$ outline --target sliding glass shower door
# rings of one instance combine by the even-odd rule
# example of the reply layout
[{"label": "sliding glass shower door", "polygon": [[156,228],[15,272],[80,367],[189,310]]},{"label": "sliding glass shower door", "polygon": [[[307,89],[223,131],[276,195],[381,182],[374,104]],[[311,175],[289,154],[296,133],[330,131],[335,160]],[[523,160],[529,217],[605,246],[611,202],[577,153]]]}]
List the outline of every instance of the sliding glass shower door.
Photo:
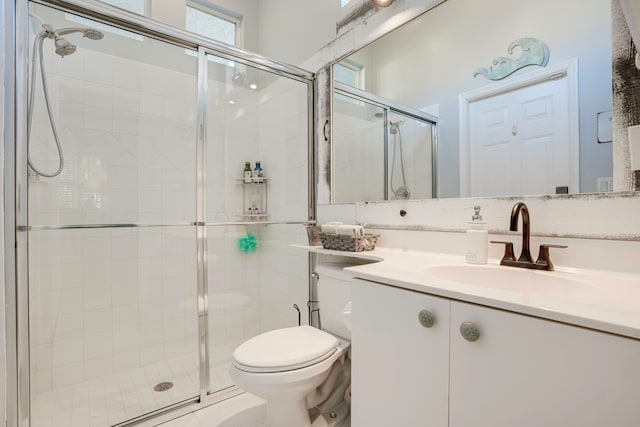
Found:
[{"label": "sliding glass shower door", "polygon": [[[309,219],[309,138],[310,96],[308,83],[243,63],[236,62],[208,53],[206,57],[206,180],[206,202],[205,217],[207,241],[208,343],[210,361],[209,390],[215,392],[232,386],[229,370],[233,350],[244,341],[262,332],[276,328],[298,325],[298,314],[293,305],[301,307],[306,322],[306,303],[308,299],[308,257],[306,252],[290,248],[289,244],[306,241],[306,231],[301,224]],[[245,179],[242,172],[247,161],[254,170],[257,161],[261,163],[264,177],[258,179]]]},{"label": "sliding glass shower door", "polygon": [[[34,93],[29,115],[30,131],[21,158],[30,173],[17,183],[27,188],[28,212],[18,232],[28,240],[28,250],[17,255],[26,269],[18,286],[28,289],[17,303],[29,319],[19,324],[19,339],[29,339],[23,367],[28,365],[28,381],[20,386],[29,393],[21,424],[34,427],[103,426],[122,425],[173,408],[235,391],[228,374],[233,349],[247,338],[274,328],[298,325],[298,305],[305,323],[309,276],[307,254],[289,246],[307,239],[303,223],[314,217],[310,202],[311,78],[292,74],[266,60],[241,58],[221,52],[166,42],[156,32],[153,38],[93,21],[38,3],[29,3],[30,68],[36,60],[29,91]],[[263,176],[246,179],[243,174],[246,161],[254,168],[257,160],[262,163]],[[64,34],[68,46],[55,30],[73,28]]]},{"label": "sliding glass shower door", "polygon": [[[196,208],[196,145],[197,57],[183,48],[118,29],[85,21],[80,25],[76,16],[39,5],[31,4],[32,42],[43,30],[40,20],[55,28],[97,28],[104,37],[98,40],[82,37],[82,33],[65,35],[69,42],[78,45],[74,53],[61,57],[53,41],[46,38],[42,47],[47,93],[43,91],[38,42],[36,48],[37,72],[32,77],[35,89],[28,150],[32,165],[28,183],[29,207],[29,313],[31,369],[31,411],[33,427],[113,425],[199,396],[196,232],[193,225]],[[34,167],[44,174],[57,170],[60,162],[49,116],[51,112],[65,163],[60,174],[50,178],[34,172]],[[49,97],[49,113],[45,96]]]}]

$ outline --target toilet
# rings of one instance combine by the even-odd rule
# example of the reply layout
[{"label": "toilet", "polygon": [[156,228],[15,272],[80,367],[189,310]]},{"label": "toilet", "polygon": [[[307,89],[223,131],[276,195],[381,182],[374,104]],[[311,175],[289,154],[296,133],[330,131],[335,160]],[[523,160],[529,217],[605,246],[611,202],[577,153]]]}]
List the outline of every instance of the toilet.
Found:
[{"label": "toilet", "polygon": [[347,357],[350,346],[350,302],[351,294],[349,276],[341,270],[351,264],[318,264],[316,271],[319,277],[317,286],[322,330],[307,325],[273,330],[254,337],[240,345],[233,353],[233,361],[230,373],[233,380],[242,389],[266,400],[266,427],[328,427],[348,425],[349,410],[345,400],[350,384],[350,362]]}]

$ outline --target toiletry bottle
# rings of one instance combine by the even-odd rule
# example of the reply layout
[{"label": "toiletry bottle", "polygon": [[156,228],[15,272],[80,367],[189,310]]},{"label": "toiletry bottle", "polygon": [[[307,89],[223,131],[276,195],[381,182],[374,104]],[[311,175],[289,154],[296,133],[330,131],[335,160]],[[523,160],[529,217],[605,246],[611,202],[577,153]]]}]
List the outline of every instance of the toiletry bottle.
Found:
[{"label": "toiletry bottle", "polygon": [[486,264],[488,257],[488,231],[483,228],[485,223],[482,219],[480,212],[481,207],[477,205],[473,207],[474,211],[474,215],[469,223],[469,228],[466,232],[466,243],[467,247],[466,252],[466,262],[469,264]]},{"label": "toiletry bottle", "polygon": [[253,173],[254,182],[257,183],[263,183],[263,172],[260,161],[256,161],[256,164]]},{"label": "toiletry bottle", "polygon": [[244,183],[252,183],[252,173],[250,165],[250,162],[245,162],[245,165],[243,175]]}]

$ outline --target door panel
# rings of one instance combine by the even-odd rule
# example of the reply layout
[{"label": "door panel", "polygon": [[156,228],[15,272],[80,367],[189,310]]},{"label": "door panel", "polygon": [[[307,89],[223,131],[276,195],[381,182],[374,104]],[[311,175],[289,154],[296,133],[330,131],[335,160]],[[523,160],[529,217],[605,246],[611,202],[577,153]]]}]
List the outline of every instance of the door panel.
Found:
[{"label": "door panel", "polygon": [[[355,279],[352,290],[353,303],[352,360],[352,425],[365,427],[414,426],[446,427],[448,423],[448,334],[449,301],[441,298]],[[435,321],[432,327],[426,328],[419,323],[418,313],[425,309],[433,313]]]},{"label": "door panel", "polygon": [[[630,427],[638,425],[637,403],[640,397],[637,385],[640,381],[640,368],[637,362],[640,357],[640,345],[639,341],[503,311],[451,301],[451,334],[450,427],[600,427],[605,426]],[[480,331],[480,338],[474,342],[464,341],[458,329],[464,321],[472,321]]]},{"label": "door panel", "polygon": [[[568,119],[569,115],[568,80],[566,77],[558,80],[551,80],[511,91],[470,103],[470,182],[471,196],[497,196],[513,194],[554,194],[557,186],[569,186],[577,172],[572,170],[570,159]],[[579,189],[569,188],[572,192]]]}]

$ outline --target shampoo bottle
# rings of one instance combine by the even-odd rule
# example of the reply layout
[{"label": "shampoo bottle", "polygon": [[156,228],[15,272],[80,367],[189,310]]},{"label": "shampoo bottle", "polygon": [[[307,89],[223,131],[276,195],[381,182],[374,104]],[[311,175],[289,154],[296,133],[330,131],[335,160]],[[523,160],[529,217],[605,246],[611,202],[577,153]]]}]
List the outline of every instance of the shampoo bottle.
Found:
[{"label": "shampoo bottle", "polygon": [[252,183],[252,173],[250,165],[250,162],[245,162],[245,165],[243,173],[243,179],[245,184],[250,183]]},{"label": "shampoo bottle", "polygon": [[466,232],[466,262],[469,264],[486,264],[488,259],[488,231],[484,229],[484,222],[480,213],[480,206],[473,206],[474,214],[469,224],[469,228]]},{"label": "shampoo bottle", "polygon": [[262,183],[265,181],[263,180],[264,174],[263,169],[262,169],[260,161],[256,161],[255,166],[253,173],[254,183]]}]

